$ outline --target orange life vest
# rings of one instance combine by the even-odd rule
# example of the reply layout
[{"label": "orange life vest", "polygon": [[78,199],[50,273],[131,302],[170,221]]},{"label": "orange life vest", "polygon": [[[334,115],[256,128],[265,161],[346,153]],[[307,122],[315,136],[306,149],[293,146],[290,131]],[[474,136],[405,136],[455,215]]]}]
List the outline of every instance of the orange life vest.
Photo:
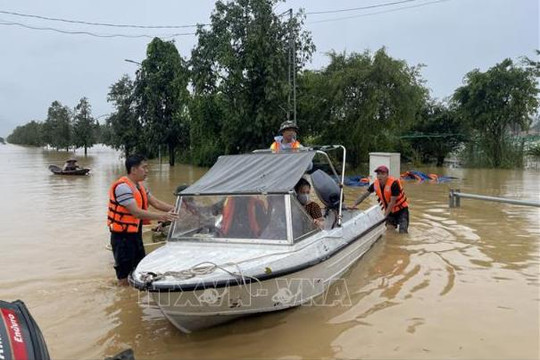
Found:
[{"label": "orange life vest", "polygon": [[[257,220],[256,213],[256,208],[259,207],[264,208],[264,202],[256,197],[250,197],[247,203],[247,215],[249,223],[249,227],[253,236],[258,238],[263,230]],[[234,219],[237,214],[238,209],[236,209],[236,199],[232,197],[228,197],[225,202],[223,209],[223,217],[221,231],[225,236],[229,235],[234,221],[239,221],[238,219]]]},{"label": "orange life vest", "polygon": [[[274,141],[270,148],[271,148],[272,152],[279,152],[281,149],[281,143]],[[299,141],[297,140],[296,140],[292,143],[291,148],[292,149],[298,149],[301,145]]]},{"label": "orange life vest", "polygon": [[[131,189],[135,200],[138,207],[144,210],[148,209],[148,200],[146,190],[141,181],[139,184],[139,189],[125,176],[117,180],[111,187],[109,191],[109,202],[108,209],[107,224],[111,232],[121,232],[136,233],[138,232],[141,221],[132,215],[127,208],[121,205],[116,201],[115,190],[117,186],[124,183],[128,185]],[[150,222],[144,219],[143,224],[149,223]]]},{"label": "orange life vest", "polygon": [[404,208],[408,207],[407,199],[403,190],[400,180],[393,177],[389,176],[386,181],[384,188],[385,189],[381,189],[380,183],[377,178],[374,183],[374,188],[378,198],[379,203],[385,211],[387,207],[391,200],[392,193],[391,192],[391,188],[394,182],[397,182],[399,187],[400,193],[397,197],[396,203],[390,212],[394,213]]}]

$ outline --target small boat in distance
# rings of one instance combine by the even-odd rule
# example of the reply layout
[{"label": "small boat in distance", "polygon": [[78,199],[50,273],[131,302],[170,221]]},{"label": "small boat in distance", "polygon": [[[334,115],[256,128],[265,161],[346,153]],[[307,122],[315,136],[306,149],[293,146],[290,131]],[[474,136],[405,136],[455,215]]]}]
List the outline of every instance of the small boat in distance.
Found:
[{"label": "small boat in distance", "polygon": [[57,175],[87,175],[90,170],[91,169],[85,168],[81,168],[74,170],[64,170],[58,166],[54,165],[49,165],[49,167],[48,167],[50,171]]}]

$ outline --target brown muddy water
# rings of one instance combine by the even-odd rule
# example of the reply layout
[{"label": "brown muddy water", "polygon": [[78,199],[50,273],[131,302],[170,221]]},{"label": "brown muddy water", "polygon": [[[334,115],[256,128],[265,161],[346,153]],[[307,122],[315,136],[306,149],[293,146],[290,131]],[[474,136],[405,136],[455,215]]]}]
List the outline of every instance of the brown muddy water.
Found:
[{"label": "brown muddy water", "polygon": [[[50,164],[62,165],[67,153],[0,144],[0,188],[2,192],[0,211],[0,300],[23,299],[41,328],[53,359],[100,359],[132,347],[137,359],[223,359],[228,358],[333,359],[538,359],[540,355],[540,209],[536,208],[463,199],[461,209],[448,209],[448,191],[452,186],[466,192],[540,201],[540,174],[539,170],[417,169],[459,178],[448,184],[406,182],[405,187],[411,207],[410,234],[401,236],[389,231],[344,277],[344,281],[334,289],[347,299],[332,306],[311,306],[245,319],[190,335],[179,332],[154,308],[139,306],[140,295],[135,289],[115,287],[112,254],[104,248],[109,239],[105,221],[108,186],[125,171],[119,153],[103,147],[92,148],[86,158],[77,153],[79,163],[92,169],[90,177],[65,177],[53,175],[46,167]],[[155,196],[170,202],[174,200],[172,192],[180,183],[193,183],[206,170],[182,165],[172,168],[152,162],[148,185]],[[346,192],[349,202],[363,190],[349,187]],[[375,204],[372,196],[363,206]]]}]

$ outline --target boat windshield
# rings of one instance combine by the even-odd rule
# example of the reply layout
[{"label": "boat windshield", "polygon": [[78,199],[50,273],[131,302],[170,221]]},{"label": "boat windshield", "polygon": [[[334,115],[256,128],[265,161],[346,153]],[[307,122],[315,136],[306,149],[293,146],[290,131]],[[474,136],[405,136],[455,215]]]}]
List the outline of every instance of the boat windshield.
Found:
[{"label": "boat windshield", "polygon": [[219,196],[212,195],[182,196],[179,201],[177,207],[179,218],[175,223],[171,232],[169,241],[184,240],[209,240],[220,239],[243,240],[258,242],[275,242],[282,243],[287,241],[287,227],[285,199],[285,195],[280,194],[276,195],[241,195]]}]

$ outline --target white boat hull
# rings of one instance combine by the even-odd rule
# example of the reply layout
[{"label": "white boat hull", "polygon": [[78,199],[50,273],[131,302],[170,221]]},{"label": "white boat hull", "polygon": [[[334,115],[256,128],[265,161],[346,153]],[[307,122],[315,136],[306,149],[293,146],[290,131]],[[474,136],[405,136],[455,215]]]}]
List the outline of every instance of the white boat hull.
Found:
[{"label": "white boat hull", "polygon": [[[329,306],[325,302],[326,297],[322,296],[334,281],[338,280],[342,274],[346,271],[381,237],[385,230],[384,223],[380,222],[376,225],[366,230],[362,236],[350,242],[332,254],[327,258],[312,265],[290,271],[285,274],[267,274],[269,278],[257,282],[247,276],[244,284],[241,279],[235,283],[223,284],[206,282],[187,291],[176,289],[168,291],[155,291],[151,292],[152,297],[166,317],[179,329],[184,332],[190,332],[210,327],[230,321],[243,316],[281,310],[301,305],[308,306]],[[337,242],[337,238],[323,238],[318,240],[318,248],[325,248],[328,242]],[[358,230],[352,224],[344,236],[350,236]]]}]

